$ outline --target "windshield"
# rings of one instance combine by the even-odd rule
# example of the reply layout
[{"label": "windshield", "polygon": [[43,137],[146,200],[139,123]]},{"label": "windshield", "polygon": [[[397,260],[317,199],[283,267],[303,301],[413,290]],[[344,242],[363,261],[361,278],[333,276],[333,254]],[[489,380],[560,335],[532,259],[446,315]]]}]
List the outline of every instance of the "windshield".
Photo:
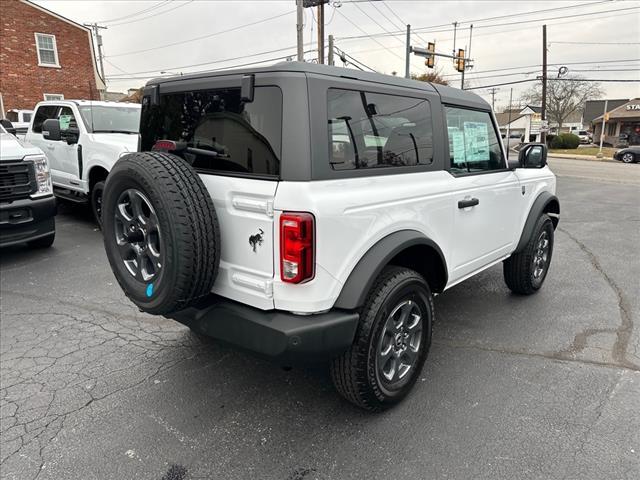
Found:
[{"label": "windshield", "polygon": [[84,105],[79,107],[83,119],[86,127],[89,132],[98,133],[102,132],[111,133],[133,133],[137,134],[139,130],[140,115],[141,109],[137,107],[128,106],[124,105],[120,106],[114,106]]}]

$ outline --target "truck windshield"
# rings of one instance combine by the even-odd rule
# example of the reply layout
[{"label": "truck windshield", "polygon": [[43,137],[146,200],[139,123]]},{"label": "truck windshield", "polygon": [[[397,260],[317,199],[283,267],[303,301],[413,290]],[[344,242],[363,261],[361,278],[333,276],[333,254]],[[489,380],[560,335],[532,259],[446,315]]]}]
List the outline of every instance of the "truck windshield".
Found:
[{"label": "truck windshield", "polygon": [[124,105],[120,106],[82,105],[79,109],[86,127],[89,132],[98,133],[126,133],[137,134],[139,130],[140,115],[141,109],[137,107],[128,106]]}]

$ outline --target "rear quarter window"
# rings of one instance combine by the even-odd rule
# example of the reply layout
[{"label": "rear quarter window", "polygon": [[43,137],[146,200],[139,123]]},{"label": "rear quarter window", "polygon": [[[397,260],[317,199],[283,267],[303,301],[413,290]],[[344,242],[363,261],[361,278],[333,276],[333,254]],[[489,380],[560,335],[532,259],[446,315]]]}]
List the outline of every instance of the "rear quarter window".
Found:
[{"label": "rear quarter window", "polygon": [[240,88],[233,88],[184,92],[161,95],[159,106],[154,106],[143,103],[141,129],[143,150],[151,150],[158,140],[173,140],[179,147],[174,153],[182,157],[200,172],[258,175],[279,175],[282,137],[282,93],[279,87],[271,86],[255,87],[254,102],[246,103],[241,101]]}]

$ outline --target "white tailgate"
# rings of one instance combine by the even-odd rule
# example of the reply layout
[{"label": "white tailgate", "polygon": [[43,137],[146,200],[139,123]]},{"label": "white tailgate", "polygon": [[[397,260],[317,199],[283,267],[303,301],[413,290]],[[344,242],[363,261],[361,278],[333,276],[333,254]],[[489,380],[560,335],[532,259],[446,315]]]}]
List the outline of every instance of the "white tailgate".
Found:
[{"label": "white tailgate", "polygon": [[274,255],[274,243],[273,201],[279,182],[212,175],[200,175],[213,200],[220,225],[221,245],[220,271],[211,292],[262,309],[274,309],[273,295]]}]

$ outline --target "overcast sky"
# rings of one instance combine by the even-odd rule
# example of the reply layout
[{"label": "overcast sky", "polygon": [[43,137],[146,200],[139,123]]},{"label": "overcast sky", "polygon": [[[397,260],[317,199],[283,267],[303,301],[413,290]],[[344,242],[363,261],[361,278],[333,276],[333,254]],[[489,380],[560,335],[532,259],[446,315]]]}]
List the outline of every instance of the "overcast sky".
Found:
[{"label": "overcast sky", "polygon": [[[336,36],[336,46],[373,69],[387,73],[404,74],[404,33],[371,38],[364,36],[398,32],[408,22],[418,34],[412,36],[412,45],[419,46],[435,39],[437,52],[450,54],[453,48],[453,22],[458,22],[456,49],[469,44],[469,24],[474,24],[471,50],[474,68],[466,73],[465,87],[477,87],[537,77],[542,57],[542,23],[548,24],[548,61],[554,74],[561,65],[569,67],[569,74],[598,79],[640,79],[640,1],[541,1],[537,2],[507,1],[426,1],[390,0],[382,1],[346,0],[332,1],[325,9],[326,34]],[[109,28],[101,31],[104,43],[105,69],[109,91],[121,91],[140,86],[163,71],[186,73],[220,68],[296,54],[295,0],[180,0],[110,1],[35,0],[38,4],[80,23],[97,22]],[[630,98],[640,96],[640,83],[601,83],[608,98]],[[317,47],[317,27],[313,9],[306,9],[304,34],[307,51]],[[461,78],[448,59],[437,59],[436,68],[457,87]],[[497,87],[496,106],[502,108],[508,101],[510,85]],[[415,73],[426,72],[423,59],[412,55],[411,70]],[[531,83],[513,84],[515,100]],[[272,19],[226,33],[214,34],[278,16]],[[474,91],[491,100],[487,88]],[[307,60],[318,57],[316,53],[306,53]],[[524,67],[519,69],[486,72],[511,67]],[[177,42],[186,42],[179,45],[166,46]]]}]

